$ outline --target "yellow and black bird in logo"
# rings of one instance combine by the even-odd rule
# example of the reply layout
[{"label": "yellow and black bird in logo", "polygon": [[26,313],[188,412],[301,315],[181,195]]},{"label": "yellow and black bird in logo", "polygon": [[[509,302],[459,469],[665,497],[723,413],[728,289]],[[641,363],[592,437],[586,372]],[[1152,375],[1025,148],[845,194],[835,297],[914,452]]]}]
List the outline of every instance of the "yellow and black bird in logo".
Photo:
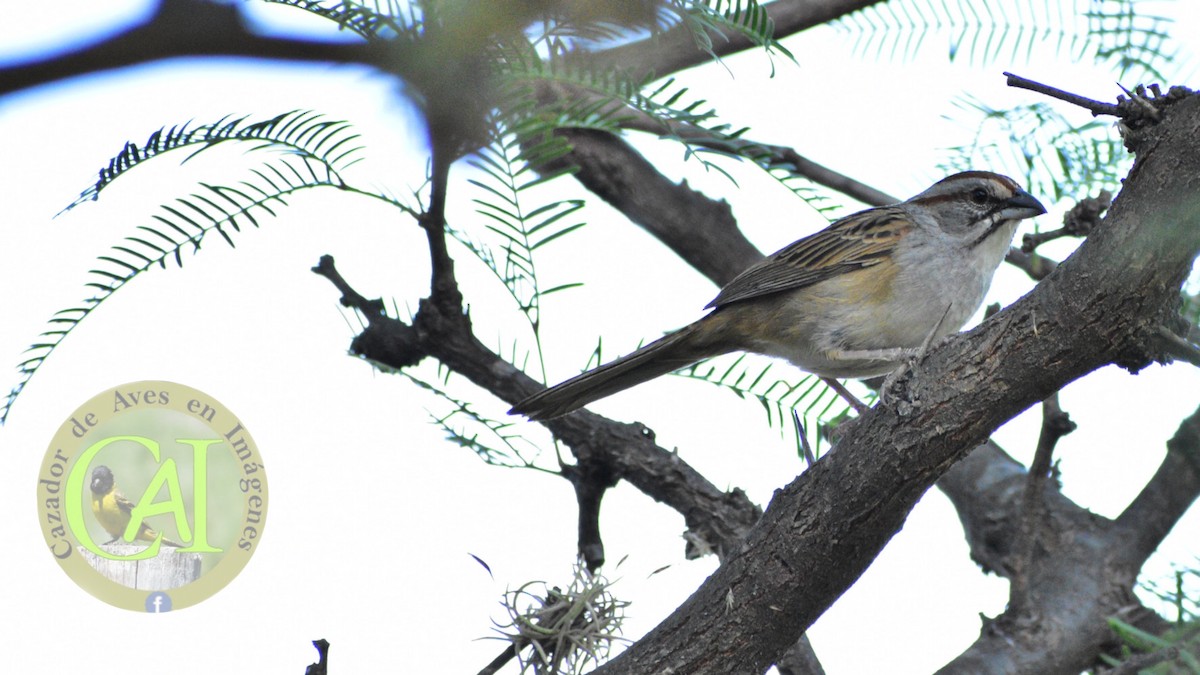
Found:
[{"label": "yellow and black bird in logo", "polygon": [[[93,470],[90,486],[92,497],[92,510],[98,522],[113,538],[108,544],[121,540],[130,521],[134,504],[125,497],[117,487],[112,471],[107,466],[99,465]],[[134,539],[153,542],[160,534],[143,521]],[[162,544],[182,549],[184,545],[162,537]]]}]

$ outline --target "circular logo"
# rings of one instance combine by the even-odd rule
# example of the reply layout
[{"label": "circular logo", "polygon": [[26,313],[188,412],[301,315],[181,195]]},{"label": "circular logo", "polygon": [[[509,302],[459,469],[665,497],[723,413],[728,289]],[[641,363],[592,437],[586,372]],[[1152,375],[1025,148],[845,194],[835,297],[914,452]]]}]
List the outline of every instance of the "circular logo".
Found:
[{"label": "circular logo", "polygon": [[141,612],[160,613],[195,605],[223,588],[241,571],[259,545],[267,514],[267,479],[259,451],[241,421],[212,397],[186,386],[161,380],[125,384],[98,394],[75,411],[58,429],[42,462],[37,488],[37,506],[48,548],[69,576],[83,589],[114,606]]}]

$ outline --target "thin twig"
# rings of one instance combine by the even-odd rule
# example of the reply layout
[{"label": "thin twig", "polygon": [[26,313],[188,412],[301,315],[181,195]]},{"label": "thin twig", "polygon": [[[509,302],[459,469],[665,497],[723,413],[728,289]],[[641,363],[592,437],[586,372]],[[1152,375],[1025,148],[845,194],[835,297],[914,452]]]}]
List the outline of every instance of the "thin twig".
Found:
[{"label": "thin twig", "polygon": [[1160,326],[1156,331],[1162,342],[1163,348],[1175,359],[1189,363],[1194,366],[1200,367],[1200,348],[1164,327]]},{"label": "thin twig", "polygon": [[479,671],[478,675],[493,675],[497,672],[510,661],[517,656],[524,647],[528,645],[528,641],[522,638],[518,638],[509,645],[505,647],[503,651],[483,668]]},{"label": "thin twig", "polygon": [[449,138],[448,130],[443,129],[439,134],[439,128],[435,126],[431,128],[431,193],[429,207],[419,220],[425,230],[429,245],[432,271],[430,300],[437,304],[447,301],[456,305],[461,305],[461,294],[455,278],[453,261],[449,255],[445,236],[446,216],[446,205],[450,167],[454,159],[454,150],[457,146],[456,140]]},{"label": "thin twig", "polygon": [[385,306],[382,299],[370,300],[358,293],[340,274],[336,268],[333,256],[326,254],[321,256],[317,265],[311,268],[313,272],[328,279],[338,290],[341,294],[340,303],[344,306],[359,310],[370,322],[376,317],[385,315]]},{"label": "thin twig", "polygon": [[597,113],[609,118],[624,130],[639,131],[661,137],[674,138],[691,145],[750,159],[765,168],[784,170],[844,194],[868,205],[877,206],[897,203],[901,200],[859,181],[821,165],[799,154],[794,148],[757,142],[752,140],[722,134],[695,124],[657,117],[620,101],[582,87],[560,82],[547,82],[538,84],[537,95],[542,104],[552,107],[559,102],[581,103],[597,106]]},{"label": "thin twig", "polygon": [[1104,213],[1112,204],[1113,194],[1107,190],[1101,190],[1097,196],[1082,199],[1063,216],[1063,227],[1055,230],[1024,235],[1021,248],[1023,252],[1030,253],[1043,243],[1067,236],[1086,237],[1102,222]]},{"label": "thin twig", "polygon": [[1025,272],[1033,281],[1039,281],[1049,275],[1058,266],[1058,262],[1040,255],[1035,252],[1025,252],[1016,247],[1012,247],[1006,255],[1006,262]]},{"label": "thin twig", "polygon": [[1118,105],[1101,102],[1039,83],[1008,72],[1002,73],[1008,78],[1007,82],[1008,86],[1034,91],[1087,109],[1095,116],[1106,115],[1119,116]]}]

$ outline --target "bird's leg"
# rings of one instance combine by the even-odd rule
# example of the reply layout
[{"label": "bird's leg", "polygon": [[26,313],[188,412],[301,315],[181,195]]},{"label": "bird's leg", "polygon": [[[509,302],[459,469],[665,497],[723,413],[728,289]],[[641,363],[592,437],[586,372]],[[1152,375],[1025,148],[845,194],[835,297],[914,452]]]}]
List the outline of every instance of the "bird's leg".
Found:
[{"label": "bird's leg", "polygon": [[895,386],[900,378],[909,371],[916,377],[919,365],[927,355],[935,338],[939,333],[954,303],[950,303],[947,307],[942,316],[926,336],[919,348],[910,351],[907,359],[895,370],[887,375],[880,388],[880,399],[886,401],[894,397],[892,395],[895,391]]},{"label": "bird's leg", "polygon": [[820,379],[824,382],[848,403],[861,417],[869,408],[850,392],[847,388],[834,378],[822,377]]}]

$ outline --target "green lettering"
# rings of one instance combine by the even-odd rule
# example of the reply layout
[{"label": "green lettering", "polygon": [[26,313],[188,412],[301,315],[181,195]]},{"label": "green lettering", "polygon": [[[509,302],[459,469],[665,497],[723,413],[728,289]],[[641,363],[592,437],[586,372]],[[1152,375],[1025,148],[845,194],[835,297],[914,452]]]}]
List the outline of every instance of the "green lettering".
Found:
[{"label": "green lettering", "polygon": [[115,442],[128,441],[141,445],[148,450],[156,462],[160,459],[159,446],[153,439],[137,436],[113,436],[96,442],[83,451],[69,472],[65,496],[67,519],[70,530],[83,547],[104,558],[114,560],[139,560],[152,558],[157,555],[161,544],[159,540],[154,541],[148,548],[138,553],[123,556],[115,555],[103,550],[90,536],[83,517],[82,497],[86,482],[88,469],[92,459],[104,448]]},{"label": "green lettering", "polygon": [[194,527],[195,535],[189,546],[180,550],[188,552],[220,552],[222,549],[211,546],[207,540],[207,454],[209,446],[221,442],[220,439],[177,439],[177,442],[191,446],[193,451],[193,499]]}]

